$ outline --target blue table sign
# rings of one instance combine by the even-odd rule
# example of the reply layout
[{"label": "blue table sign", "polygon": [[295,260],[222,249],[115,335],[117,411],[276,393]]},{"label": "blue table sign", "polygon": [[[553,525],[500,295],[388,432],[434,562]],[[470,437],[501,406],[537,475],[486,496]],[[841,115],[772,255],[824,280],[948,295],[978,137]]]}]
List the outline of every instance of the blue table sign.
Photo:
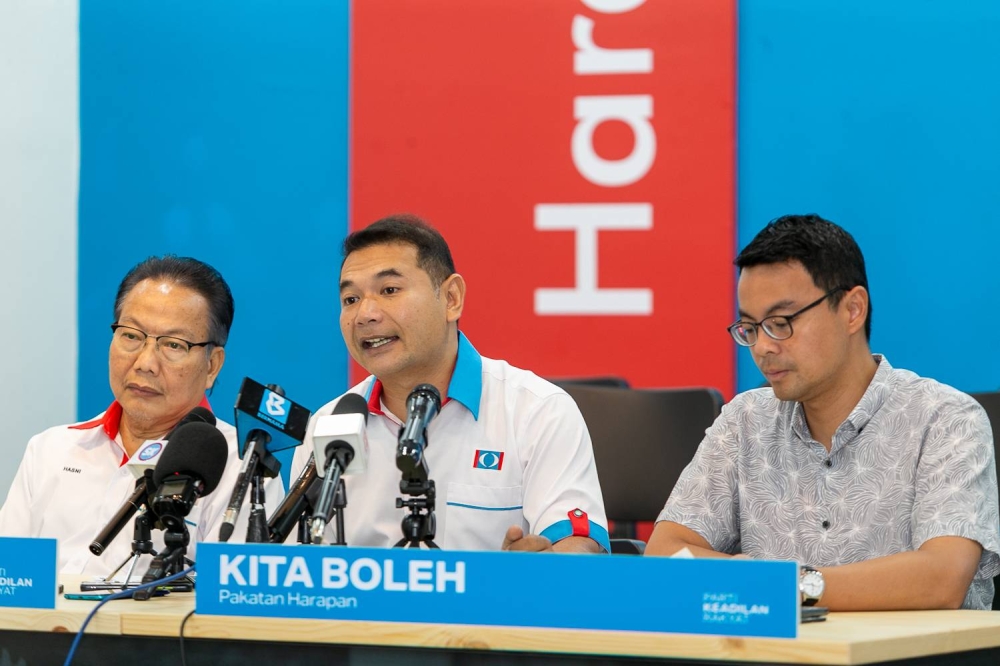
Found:
[{"label": "blue table sign", "polygon": [[359,548],[330,546],[200,543],[199,547],[196,611],[201,614],[612,630],[796,638],[799,618],[798,564],[791,562],[715,559],[684,559],[615,556]]},{"label": "blue table sign", "polygon": [[54,609],[57,593],[57,539],[0,537],[0,607],[12,607]]}]

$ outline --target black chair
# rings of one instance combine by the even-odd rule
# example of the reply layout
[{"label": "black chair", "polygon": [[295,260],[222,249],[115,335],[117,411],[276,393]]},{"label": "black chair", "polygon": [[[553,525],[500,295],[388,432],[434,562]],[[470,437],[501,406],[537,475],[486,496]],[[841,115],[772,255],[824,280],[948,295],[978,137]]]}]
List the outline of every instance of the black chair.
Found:
[{"label": "black chair", "polygon": [[691,460],[707,429],[719,414],[723,403],[721,394],[712,388],[642,389],[637,390],[566,383],[563,388],[574,398],[588,426],[592,440],[608,518],[614,522],[612,552],[632,553],[645,547],[641,541],[622,542],[620,537],[635,537],[635,522],[655,521],[681,472]]},{"label": "black chair", "polygon": [[[997,438],[1000,437],[1000,391],[996,392],[991,392],[975,393],[969,394],[983,406],[989,418],[993,432],[993,440],[995,452],[995,460],[998,467],[998,476],[1000,476],[1000,445]],[[992,608],[994,610],[1000,610],[1000,594],[995,593]],[[1000,590],[1000,574],[994,578],[995,589]]]},{"label": "black chair", "polygon": [[549,381],[564,389],[568,386],[584,385],[591,386],[600,386],[612,388],[629,388],[630,384],[625,378],[607,375],[609,376],[579,377],[561,378],[549,379]]}]

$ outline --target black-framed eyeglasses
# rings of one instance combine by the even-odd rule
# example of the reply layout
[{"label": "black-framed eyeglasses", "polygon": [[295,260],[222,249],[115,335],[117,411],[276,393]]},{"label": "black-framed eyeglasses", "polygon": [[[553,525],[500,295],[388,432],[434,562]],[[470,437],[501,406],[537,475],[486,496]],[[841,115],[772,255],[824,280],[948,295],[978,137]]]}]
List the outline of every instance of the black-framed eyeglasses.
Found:
[{"label": "black-framed eyeglasses", "polygon": [[183,361],[188,355],[192,348],[218,344],[214,341],[198,342],[192,342],[173,336],[154,336],[136,328],[119,324],[112,324],[111,329],[113,333],[113,343],[116,348],[125,353],[134,353],[140,351],[145,345],[147,338],[153,339],[156,348],[166,360],[174,362]]},{"label": "black-framed eyeglasses", "polygon": [[759,322],[740,320],[729,326],[728,330],[735,342],[742,346],[751,347],[757,342],[758,336],[757,332],[758,328],[763,329],[768,336],[775,340],[784,340],[789,338],[793,335],[792,320],[818,305],[837,292],[850,290],[850,287],[837,287],[799,310],[789,315],[777,315],[766,317]]}]

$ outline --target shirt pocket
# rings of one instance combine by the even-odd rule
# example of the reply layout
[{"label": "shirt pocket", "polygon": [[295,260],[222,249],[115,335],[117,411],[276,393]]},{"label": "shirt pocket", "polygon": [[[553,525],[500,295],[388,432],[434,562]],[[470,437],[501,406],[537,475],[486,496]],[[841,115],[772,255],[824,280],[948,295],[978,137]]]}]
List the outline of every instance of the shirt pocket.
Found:
[{"label": "shirt pocket", "polygon": [[442,547],[448,549],[473,550],[498,550],[502,544],[507,528],[513,525],[523,526],[523,511],[521,486],[494,487],[453,483],[447,485],[446,512],[443,528]]}]

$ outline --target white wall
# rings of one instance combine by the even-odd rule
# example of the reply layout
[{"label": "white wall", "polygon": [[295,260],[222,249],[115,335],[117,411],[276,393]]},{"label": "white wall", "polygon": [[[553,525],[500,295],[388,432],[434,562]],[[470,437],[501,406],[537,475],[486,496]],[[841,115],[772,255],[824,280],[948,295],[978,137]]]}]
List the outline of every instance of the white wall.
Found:
[{"label": "white wall", "polygon": [[5,497],[29,437],[49,426],[76,421],[77,315],[77,203],[79,160],[78,47],[78,0],[0,0],[0,290],[0,400],[5,416],[4,436],[0,440],[0,499]]}]

